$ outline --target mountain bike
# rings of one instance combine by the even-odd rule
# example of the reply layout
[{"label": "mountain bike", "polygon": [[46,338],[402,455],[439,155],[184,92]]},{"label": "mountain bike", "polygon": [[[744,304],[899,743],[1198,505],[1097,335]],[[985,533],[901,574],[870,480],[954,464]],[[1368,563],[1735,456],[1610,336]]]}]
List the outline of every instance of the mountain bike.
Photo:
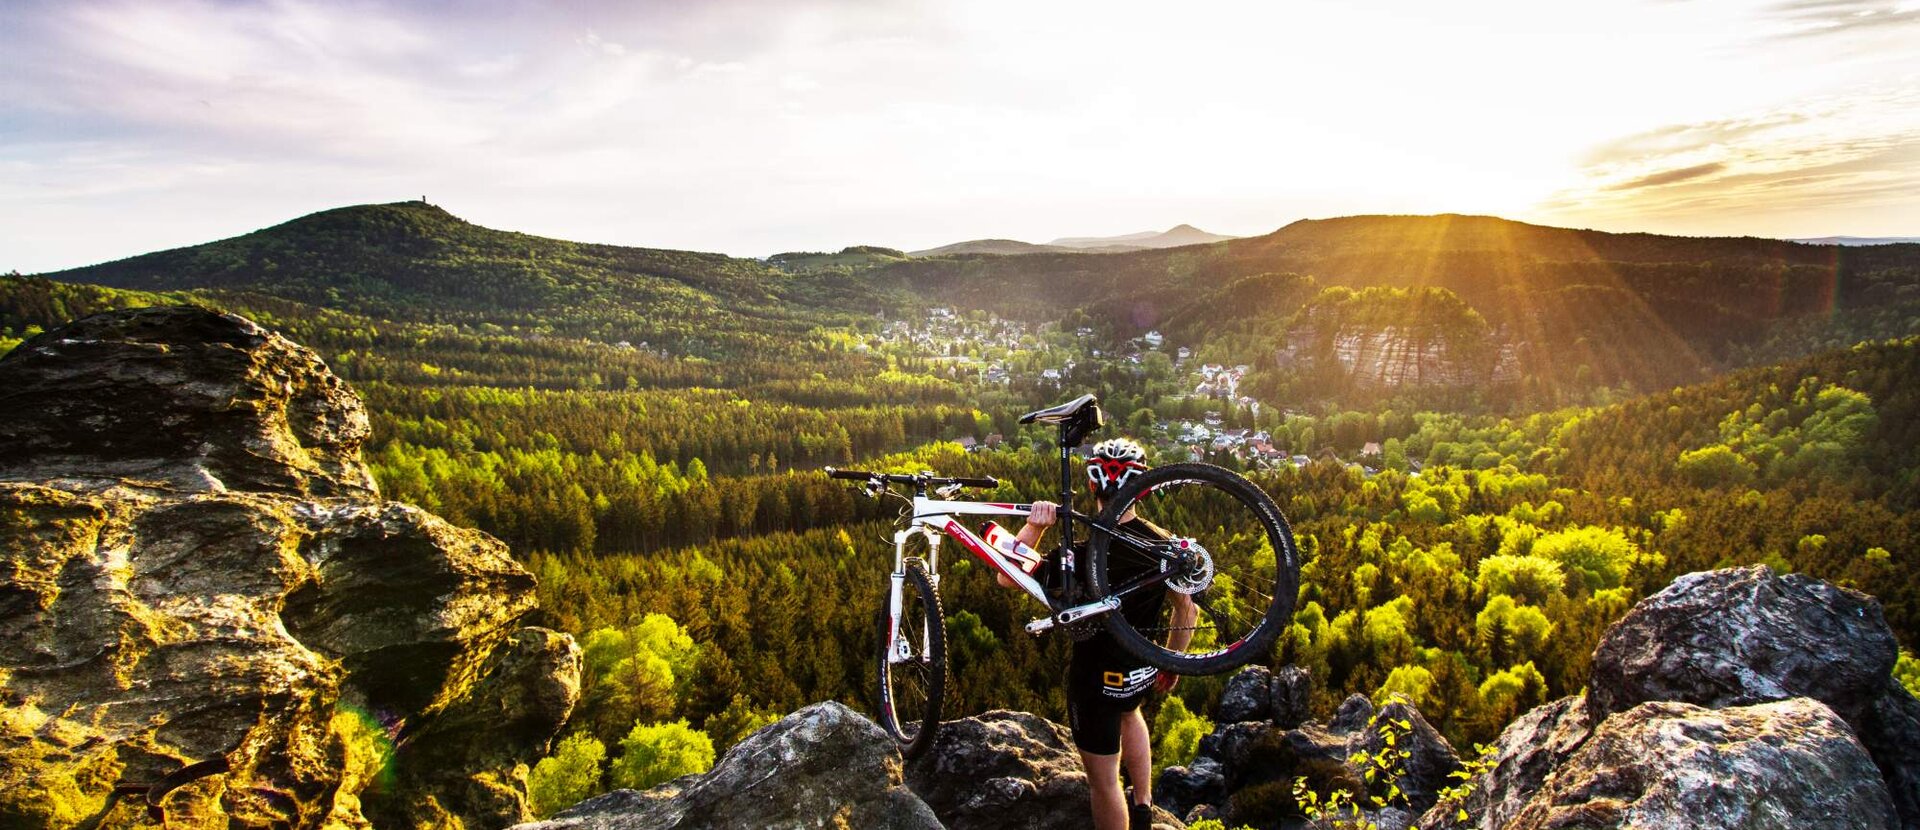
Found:
[{"label": "mountain bike", "polygon": [[[1085,395],[1067,403],[1021,416],[1020,423],[1050,423],[1059,426],[1060,489],[1056,523],[1061,542],[1049,557],[985,539],[961,523],[961,516],[1025,517],[1031,504],[954,500],[962,489],[999,487],[992,477],[942,477],[931,472],[896,474],[826,468],[829,477],[863,482],[867,497],[895,496],[907,504],[894,535],[894,564],[876,625],[878,634],[878,720],[910,760],[929,748],[939,724],[946,673],[945,625],[939,593],[938,555],[942,538],[949,538],[1044,605],[1049,613],[1024,625],[1031,635],[1061,629],[1080,640],[1104,628],[1124,650],[1157,669],[1190,676],[1223,673],[1264,655],[1291,618],[1298,589],[1299,557],[1288,522],[1268,495],[1238,473],[1205,463],[1170,463],[1131,477],[1094,516],[1072,510],[1075,475],[1072,451],[1105,421],[1095,396]],[[1147,591],[1174,591],[1192,597],[1199,619],[1182,626],[1172,618],[1172,603],[1161,602],[1158,617],[1140,622],[1118,612],[1129,597]],[[1141,532],[1142,519],[1165,534]],[[989,525],[989,537],[1010,536]],[[924,547],[911,556],[908,545],[917,541]],[[1086,528],[1086,540],[1076,540],[1076,527]],[[1177,629],[1192,632],[1186,637],[1170,637]]]}]

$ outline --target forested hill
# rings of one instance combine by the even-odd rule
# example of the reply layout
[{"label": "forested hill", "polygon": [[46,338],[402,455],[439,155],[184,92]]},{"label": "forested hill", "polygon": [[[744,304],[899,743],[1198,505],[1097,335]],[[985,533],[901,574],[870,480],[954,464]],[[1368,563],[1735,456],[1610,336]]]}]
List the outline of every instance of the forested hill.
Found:
[{"label": "forested hill", "polygon": [[835,308],[875,309],[878,298],[836,273],[793,275],[755,261],[717,254],[578,243],[479,227],[422,201],[346,207],[320,212],[234,238],[43,275],[55,280],[148,290],[214,289],[253,292],[390,320],[527,326],[606,340],[648,341],[678,351],[714,351],[715,341],[740,341],[781,334],[796,339]]}]

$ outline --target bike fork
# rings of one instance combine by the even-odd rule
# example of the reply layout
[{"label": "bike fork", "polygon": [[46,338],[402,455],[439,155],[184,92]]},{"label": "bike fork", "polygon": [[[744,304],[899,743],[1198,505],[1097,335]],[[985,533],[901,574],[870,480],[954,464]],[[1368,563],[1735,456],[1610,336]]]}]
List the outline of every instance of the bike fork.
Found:
[{"label": "bike fork", "polygon": [[[907,542],[918,532],[910,529],[895,533],[896,554],[894,567],[889,580],[888,617],[888,662],[903,663],[916,659],[914,644],[909,633],[901,630],[901,619],[904,608],[905,572],[907,559],[905,555]],[[927,555],[923,562],[923,571],[937,596],[939,580],[936,570],[939,537],[918,533],[927,540],[928,548]],[[927,620],[919,634],[922,651],[931,638],[929,629],[933,621]],[[919,657],[927,657],[923,652]]]}]

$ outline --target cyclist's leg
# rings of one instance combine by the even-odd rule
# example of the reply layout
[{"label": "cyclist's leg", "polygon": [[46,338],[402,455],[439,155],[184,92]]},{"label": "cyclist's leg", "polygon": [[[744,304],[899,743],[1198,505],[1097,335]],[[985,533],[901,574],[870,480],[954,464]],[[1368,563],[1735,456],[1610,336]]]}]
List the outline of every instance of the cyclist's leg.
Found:
[{"label": "cyclist's leg", "polygon": [[1126,830],[1130,824],[1128,810],[1119,780],[1120,754],[1095,754],[1082,749],[1079,754],[1086,771],[1094,826],[1099,830]]},{"label": "cyclist's leg", "polygon": [[1120,782],[1122,706],[1105,696],[1099,667],[1077,650],[1069,664],[1066,693],[1071,734],[1087,776],[1091,809],[1095,827],[1099,830],[1123,830],[1128,827],[1128,810]]},{"label": "cyclist's leg", "polygon": [[1136,698],[1133,704],[1133,708],[1122,716],[1120,726],[1121,750],[1124,766],[1133,789],[1132,804],[1152,804],[1152,771],[1151,740],[1147,724],[1139,707],[1140,699]]}]

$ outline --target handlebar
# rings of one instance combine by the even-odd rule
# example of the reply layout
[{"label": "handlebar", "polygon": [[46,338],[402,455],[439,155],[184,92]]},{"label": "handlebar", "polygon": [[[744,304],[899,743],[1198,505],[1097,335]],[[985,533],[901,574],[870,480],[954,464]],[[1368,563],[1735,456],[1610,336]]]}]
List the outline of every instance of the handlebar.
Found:
[{"label": "handlebar", "polygon": [[843,470],[829,467],[823,469],[830,478],[850,480],[909,484],[917,486],[934,486],[957,485],[964,487],[993,488],[999,486],[998,480],[992,477],[943,477],[934,475],[930,472],[909,475],[905,474],[890,474],[851,470]]}]

